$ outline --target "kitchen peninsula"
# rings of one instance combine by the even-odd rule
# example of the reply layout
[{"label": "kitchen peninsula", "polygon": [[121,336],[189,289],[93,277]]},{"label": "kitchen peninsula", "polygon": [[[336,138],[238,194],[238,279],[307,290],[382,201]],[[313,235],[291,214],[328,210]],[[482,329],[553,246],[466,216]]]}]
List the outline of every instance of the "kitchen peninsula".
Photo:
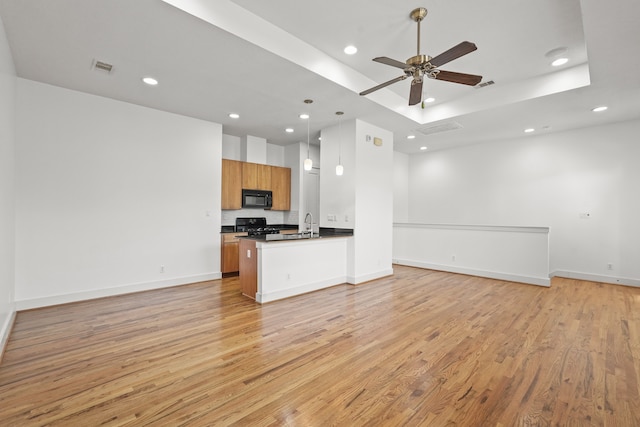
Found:
[{"label": "kitchen peninsula", "polygon": [[240,283],[243,294],[261,303],[273,301],[345,283],[347,276],[347,248],[352,236],[338,233],[327,233],[319,236],[310,237],[303,234],[281,235],[281,234],[240,237]]}]

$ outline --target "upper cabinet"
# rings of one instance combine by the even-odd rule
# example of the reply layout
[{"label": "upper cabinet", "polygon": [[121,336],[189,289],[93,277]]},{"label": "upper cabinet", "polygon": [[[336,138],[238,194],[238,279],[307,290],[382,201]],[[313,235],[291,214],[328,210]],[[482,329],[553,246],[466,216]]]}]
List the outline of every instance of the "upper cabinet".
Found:
[{"label": "upper cabinet", "polygon": [[241,193],[242,187],[242,182],[243,162],[238,161],[222,159],[222,197],[221,205],[222,209],[227,209],[232,210],[241,209],[242,205],[242,197]]},{"label": "upper cabinet", "polygon": [[269,190],[273,192],[272,210],[279,210],[283,211],[290,210],[291,188],[291,169],[289,168],[272,166],[261,164],[222,159],[222,201],[221,208],[224,210],[236,210],[242,208],[242,189],[265,190]]},{"label": "upper cabinet", "polygon": [[291,182],[291,169],[283,167],[271,167],[271,188],[273,195],[272,206],[272,210],[281,210],[286,211],[290,210]]},{"label": "upper cabinet", "polygon": [[242,162],[242,188],[247,189],[271,190],[271,166],[262,164]]}]

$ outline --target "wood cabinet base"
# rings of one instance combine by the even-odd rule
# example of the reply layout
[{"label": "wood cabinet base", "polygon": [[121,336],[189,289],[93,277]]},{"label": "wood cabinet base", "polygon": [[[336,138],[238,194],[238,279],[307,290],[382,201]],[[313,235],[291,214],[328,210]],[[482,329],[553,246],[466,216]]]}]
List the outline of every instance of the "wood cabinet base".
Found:
[{"label": "wood cabinet base", "polygon": [[240,239],[240,253],[239,260],[240,278],[239,276],[241,292],[245,295],[255,300],[257,291],[257,260],[256,241],[247,239]]}]

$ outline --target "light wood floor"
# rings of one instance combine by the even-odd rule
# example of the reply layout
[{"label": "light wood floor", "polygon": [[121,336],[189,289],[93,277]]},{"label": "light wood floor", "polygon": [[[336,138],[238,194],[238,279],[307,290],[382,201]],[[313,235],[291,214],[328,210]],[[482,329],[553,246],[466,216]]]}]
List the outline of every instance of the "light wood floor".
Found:
[{"label": "light wood floor", "polygon": [[457,426],[640,426],[640,289],[558,278],[547,288],[397,266],[392,277],[357,286],[344,285],[262,306],[240,296],[237,278],[84,302],[19,313],[0,368],[0,426],[211,426],[325,426],[392,425]]}]

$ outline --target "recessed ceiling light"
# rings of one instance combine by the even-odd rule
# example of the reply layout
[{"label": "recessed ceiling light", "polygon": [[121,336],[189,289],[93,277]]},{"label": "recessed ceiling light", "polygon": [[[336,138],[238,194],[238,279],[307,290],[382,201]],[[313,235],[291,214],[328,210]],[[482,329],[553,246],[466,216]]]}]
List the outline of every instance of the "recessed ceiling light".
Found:
[{"label": "recessed ceiling light", "polygon": [[415,135],[409,135],[408,134],[407,139],[415,139]]},{"label": "recessed ceiling light", "polygon": [[601,112],[606,110],[609,108],[606,106],[599,106],[592,109],[593,112]]},{"label": "recessed ceiling light", "polygon": [[533,128],[528,128],[523,131],[526,133],[531,133],[535,131],[535,129]]},{"label": "recessed ceiling light", "polygon": [[423,100],[425,101],[423,102],[430,103],[435,101],[435,98],[431,97],[429,97]]},{"label": "recessed ceiling light", "polygon": [[285,132],[289,133],[293,133],[294,131],[294,129],[292,128],[287,128],[286,127]]},{"label": "recessed ceiling light", "polygon": [[235,113],[229,113],[229,115],[228,115],[230,118],[237,119],[240,117],[239,114]]},{"label": "recessed ceiling light", "polygon": [[420,150],[425,151],[423,150],[427,150],[427,147],[426,146],[422,146],[421,148],[420,146]]},{"label": "recessed ceiling light", "polygon": [[145,77],[141,80],[146,84],[152,86],[154,86],[158,84],[158,80],[154,78],[150,77]]},{"label": "recessed ceiling light", "polygon": [[300,114],[299,117],[301,119],[308,119],[309,117],[309,115],[304,113],[302,114]]},{"label": "recessed ceiling light", "polygon": [[344,47],[344,53],[349,55],[353,55],[353,54],[357,53],[357,49],[355,46],[351,45]]},{"label": "recessed ceiling light", "polygon": [[554,60],[551,64],[552,66],[557,67],[565,64],[568,62],[568,58],[562,57]]}]

